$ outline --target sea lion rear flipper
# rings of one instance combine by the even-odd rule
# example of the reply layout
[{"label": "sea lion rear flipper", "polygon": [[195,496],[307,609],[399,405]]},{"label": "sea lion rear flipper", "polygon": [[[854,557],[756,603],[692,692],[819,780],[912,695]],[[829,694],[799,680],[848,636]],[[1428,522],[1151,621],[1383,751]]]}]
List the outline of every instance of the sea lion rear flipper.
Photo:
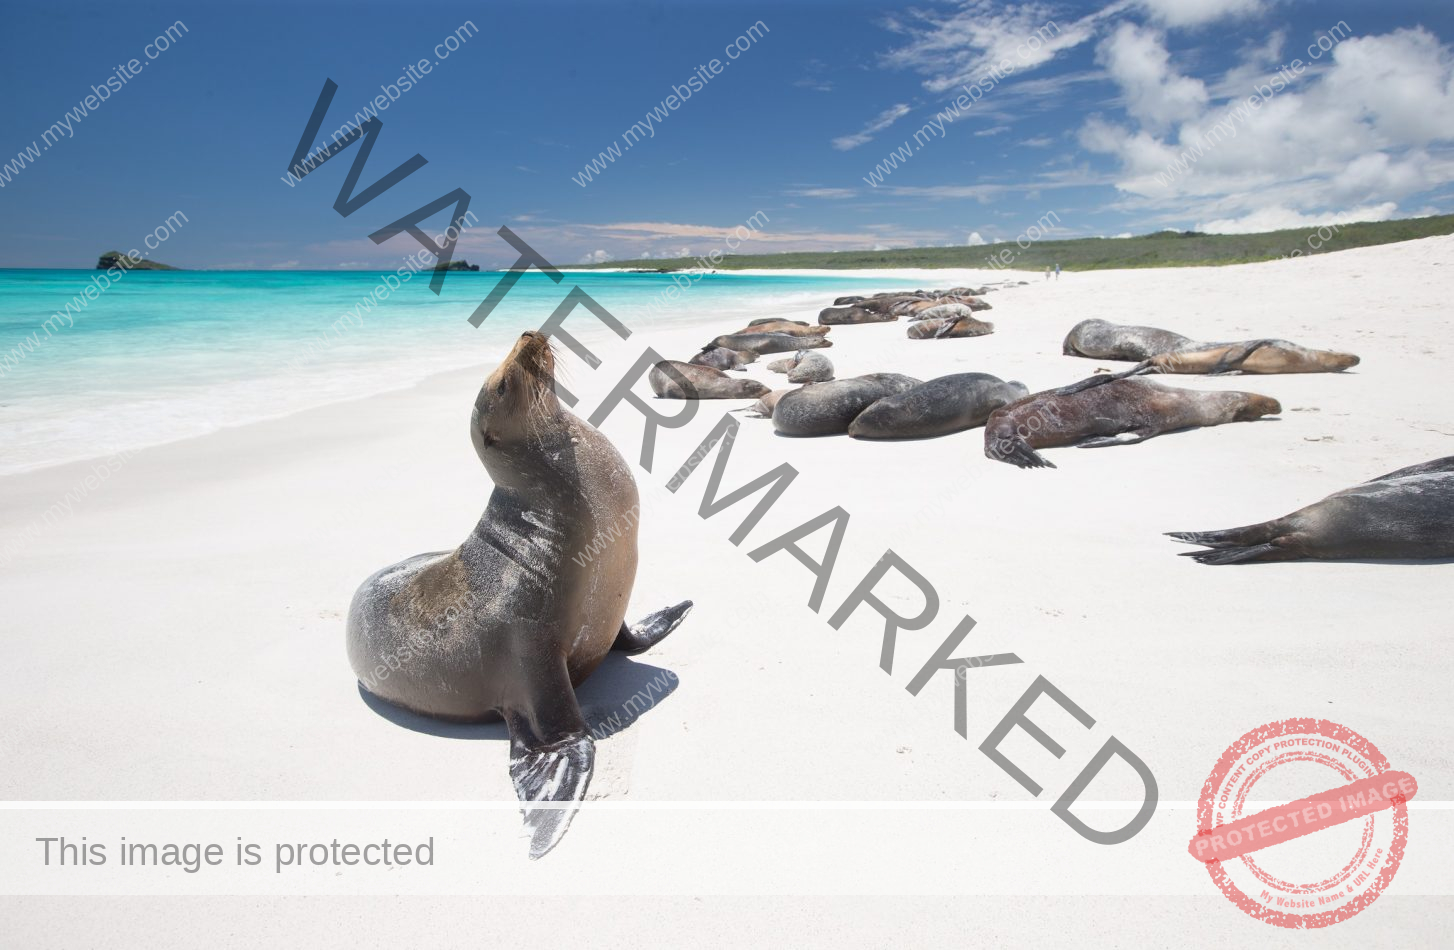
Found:
[{"label": "sea lion rear flipper", "polygon": [[[519,799],[527,805],[522,810],[524,826],[531,839],[529,855],[533,861],[549,852],[563,837],[589,786],[594,765],[594,741],[587,728],[565,668],[562,663],[557,673],[559,682],[530,684],[540,705],[529,714],[514,709],[505,715],[511,738],[510,774]],[[561,808],[531,808],[530,802],[567,803]]]},{"label": "sea lion rear flipper", "polygon": [[1240,372],[1243,364],[1253,353],[1262,348],[1277,342],[1272,340],[1265,340],[1248,341],[1237,344],[1227,351],[1207,372],[1208,376],[1223,375]]},{"label": "sea lion rear flipper", "polygon": [[693,606],[693,601],[687,600],[677,605],[659,610],[649,615],[634,625],[623,623],[611,649],[633,655],[644,652],[661,641],[679,625]]},{"label": "sea lion rear flipper", "polygon": [[1046,395],[1072,395],[1115,381],[1141,375],[1160,372],[1160,368],[1151,359],[1137,364],[1129,369],[1118,373],[1106,373],[1095,375],[1053,390],[1047,391]]},{"label": "sea lion rear flipper", "polygon": [[1218,565],[1259,561],[1277,561],[1297,559],[1302,556],[1294,538],[1288,534],[1289,527],[1283,518],[1269,522],[1224,530],[1200,532],[1172,532],[1167,535],[1178,541],[1206,546],[1209,550],[1182,552],[1180,556],[1190,556],[1201,563]]},{"label": "sea lion rear flipper", "polygon": [[1054,463],[1043,457],[1024,439],[1016,435],[1008,438],[998,439],[986,436],[985,455],[991,459],[1009,463],[1021,468],[1056,468]]},{"label": "sea lion rear flipper", "polygon": [[948,320],[944,321],[934,334],[935,339],[943,338],[952,331],[961,321],[963,317],[955,317]]},{"label": "sea lion rear flipper", "polygon": [[1271,543],[1251,546],[1228,547],[1199,551],[1181,552],[1180,556],[1191,557],[1202,564],[1222,565],[1240,563],[1275,561],[1296,559],[1299,555],[1287,548]]}]

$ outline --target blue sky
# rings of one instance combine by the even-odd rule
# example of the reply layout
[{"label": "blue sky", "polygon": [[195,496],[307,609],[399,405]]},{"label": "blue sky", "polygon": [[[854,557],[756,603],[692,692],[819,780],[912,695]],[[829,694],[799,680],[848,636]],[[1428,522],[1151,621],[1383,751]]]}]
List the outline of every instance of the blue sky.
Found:
[{"label": "blue sky", "polygon": [[[1121,0],[1104,4],[915,3],[395,4],[37,6],[9,11],[0,49],[6,104],[0,130],[0,166],[13,158],[132,57],[144,68],[0,188],[0,266],[90,266],[100,250],[130,247],[177,210],[189,220],[154,256],[187,267],[393,266],[418,246],[402,235],[376,248],[364,235],[456,187],[470,192],[479,224],[462,239],[459,255],[490,266],[512,263],[516,255],[493,231],[506,223],[557,262],[712,251],[735,226],[761,210],[769,220],[743,251],[955,245],[1012,238],[1052,211],[1068,236],[1135,234],[1165,228],[1235,231],[1454,211],[1454,12],[1447,0],[1369,4],[1294,0]],[[429,164],[345,220],[331,209],[357,145],[291,188],[280,180],[325,78],[340,86],[324,126],[331,131],[422,58],[431,71],[378,115],[385,125],[361,181],[367,185],[418,151]],[[714,57],[723,68],[582,188],[581,170]],[[968,109],[914,140],[969,84],[980,91]],[[142,50],[178,19],[187,30],[153,61]],[[468,21],[467,38],[441,58],[435,48]],[[725,49],[760,21],[763,25],[729,64]],[[1274,92],[1271,79],[1297,58],[1306,65]],[[1203,152],[1180,172],[1167,165],[1199,142]],[[881,163],[907,143],[910,155],[885,173]],[[1254,110],[1244,105],[1260,86],[1273,93]],[[1313,61],[1307,51],[1322,35],[1329,49]]]}]

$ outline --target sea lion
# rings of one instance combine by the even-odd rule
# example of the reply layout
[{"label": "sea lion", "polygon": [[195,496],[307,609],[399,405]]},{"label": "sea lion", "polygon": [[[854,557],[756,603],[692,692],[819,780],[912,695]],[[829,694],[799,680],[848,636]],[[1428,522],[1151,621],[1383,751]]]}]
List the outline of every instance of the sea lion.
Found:
[{"label": "sea lion", "polygon": [[1116,325],[1102,320],[1085,320],[1073,327],[1063,343],[1063,353],[1094,358],[1143,362],[1164,374],[1282,374],[1338,372],[1360,364],[1359,356],[1343,352],[1310,349],[1285,340],[1265,339],[1226,343],[1199,342],[1173,332],[1153,327]]},{"label": "sea lion", "polygon": [[689,399],[732,399],[755,398],[768,392],[770,388],[752,379],[730,377],[720,370],[711,367],[668,360],[655,364],[648,373],[648,381],[654,393],[660,398]]},{"label": "sea lion", "polygon": [[1196,374],[1219,375],[1238,373],[1250,375],[1322,373],[1339,372],[1357,365],[1362,361],[1356,354],[1310,349],[1286,340],[1267,339],[1223,344],[1201,344],[1152,357],[1147,362],[1159,372],[1165,374]]},{"label": "sea lion", "polygon": [[797,391],[796,389],[782,389],[772,391],[763,396],[751,407],[747,411],[758,418],[771,418],[776,405],[783,397],[789,393]]},{"label": "sea lion", "polygon": [[790,352],[806,348],[821,348],[833,346],[832,342],[824,337],[800,337],[783,333],[753,333],[724,334],[712,341],[712,345],[720,346],[761,355],[783,352]]},{"label": "sea lion", "polygon": [[709,345],[689,360],[690,364],[710,367],[721,370],[740,370],[745,369],[746,365],[757,360],[757,354],[737,351],[724,347]]},{"label": "sea lion", "polygon": [[1063,388],[1029,396],[992,413],[985,427],[985,456],[1024,468],[1055,467],[1035,449],[1073,445],[1086,448],[1133,444],[1170,431],[1253,420],[1282,411],[1279,402],[1267,396],[1245,392],[1203,392],[1174,388],[1126,374],[1097,376]]},{"label": "sea lion", "polygon": [[788,323],[799,326],[811,326],[805,321],[797,320],[793,321],[781,320],[780,318],[769,317],[765,318],[760,318],[749,321],[748,327],[755,327],[773,323]]},{"label": "sea lion", "polygon": [[817,322],[822,326],[855,325],[898,321],[898,316],[885,310],[869,309],[860,304],[849,306],[827,308],[821,311]]},{"label": "sea lion", "polygon": [[969,312],[993,309],[991,305],[974,297],[944,296],[901,302],[895,305],[891,312],[908,317],[911,321],[929,318],[927,314],[949,307],[957,307]]},{"label": "sea lion", "polygon": [[1017,381],[1006,382],[995,376],[982,373],[960,373],[932,379],[895,395],[885,396],[864,409],[850,424],[848,434],[854,438],[880,439],[928,438],[941,436],[984,425],[992,412],[1028,395],[1028,387]]},{"label": "sea lion", "polygon": [[942,339],[975,337],[991,334],[994,330],[994,324],[976,319],[965,314],[943,318],[928,319],[907,326],[907,335],[909,339]]},{"label": "sea lion", "polygon": [[[494,485],[485,511],[468,538],[456,550],[418,555],[369,576],[353,597],[347,623],[347,651],[352,668],[365,688],[379,699],[425,716],[457,722],[504,720],[510,733],[510,775],[522,802],[580,802],[593,774],[594,745],[573,691],[612,650],[638,654],[673,631],[693,605],[688,600],[628,627],[623,621],[637,566],[638,493],[630,468],[606,437],[561,406],[554,392],[554,359],[546,336],[529,331],[485,383],[476,400],[471,425],[471,440]],[[523,810],[532,859],[547,853],[565,832],[576,808]]]},{"label": "sea lion", "polygon": [[1454,455],[1401,469],[1339,492],[1281,518],[1251,526],[1208,532],[1172,532],[1170,538],[1207,547],[1211,550],[1183,552],[1201,563],[1217,565],[1303,559],[1421,559],[1454,558]]},{"label": "sea lion", "polygon": [[920,380],[894,373],[878,373],[829,382],[817,383],[792,391],[779,399],[772,414],[775,431],[786,436],[819,436],[845,434],[858,414],[879,399],[902,392],[919,384]]},{"label": "sea lion", "polygon": [[788,321],[770,321],[763,323],[755,324],[741,330],[733,331],[733,335],[755,333],[784,333],[791,336],[800,337],[820,337],[825,336],[831,331],[831,327],[806,325]]},{"label": "sea lion", "polygon": [[844,296],[835,299],[832,305],[836,307],[843,306],[859,303],[869,298],[862,296]]},{"label": "sea lion", "polygon": [[789,382],[796,383],[825,382],[832,380],[834,376],[834,366],[828,358],[820,353],[805,351],[800,351],[796,364],[788,372],[787,377]]},{"label": "sea lion", "polygon": [[1195,343],[1191,339],[1171,331],[1146,326],[1118,325],[1100,319],[1088,319],[1075,324],[1063,342],[1063,353],[1091,358],[1139,362],[1160,354],[1172,352]]},{"label": "sea lion", "polygon": [[974,313],[973,308],[957,303],[937,304],[917,311],[907,316],[910,322],[920,322],[925,320],[964,316],[973,317]]}]

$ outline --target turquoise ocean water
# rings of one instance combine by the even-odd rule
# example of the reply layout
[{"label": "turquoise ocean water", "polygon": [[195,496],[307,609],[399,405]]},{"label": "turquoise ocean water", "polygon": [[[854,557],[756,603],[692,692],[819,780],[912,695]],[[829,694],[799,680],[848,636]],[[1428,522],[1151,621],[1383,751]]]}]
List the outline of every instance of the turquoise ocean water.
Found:
[{"label": "turquoise ocean water", "polygon": [[[501,275],[469,272],[449,273],[439,297],[429,291],[426,274],[417,275],[384,298],[370,298],[381,275],[365,271],[130,272],[91,300],[83,295],[96,270],[0,270],[0,475],[159,444],[333,402],[408,386],[436,372],[494,362],[504,355],[520,332],[540,325],[576,283],[636,332],[720,318],[723,325],[792,308],[819,309],[840,293],[891,288],[846,277],[703,275],[675,300],[666,297],[672,275],[567,272],[561,285],[534,271],[525,274],[500,307],[477,330],[466,321]],[[70,312],[43,328],[69,302]]]}]

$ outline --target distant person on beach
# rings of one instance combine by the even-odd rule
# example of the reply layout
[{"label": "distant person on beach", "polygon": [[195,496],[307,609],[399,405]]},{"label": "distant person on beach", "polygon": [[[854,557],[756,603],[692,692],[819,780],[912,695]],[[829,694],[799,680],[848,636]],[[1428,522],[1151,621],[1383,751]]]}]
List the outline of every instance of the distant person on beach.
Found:
[{"label": "distant person on beach", "polygon": [[1051,280],[1051,266],[1047,265],[1045,272],[1045,280]]},{"label": "distant person on beach", "polygon": [[1055,276],[1058,281],[1061,271],[1061,266],[1057,262],[1055,265]]}]

